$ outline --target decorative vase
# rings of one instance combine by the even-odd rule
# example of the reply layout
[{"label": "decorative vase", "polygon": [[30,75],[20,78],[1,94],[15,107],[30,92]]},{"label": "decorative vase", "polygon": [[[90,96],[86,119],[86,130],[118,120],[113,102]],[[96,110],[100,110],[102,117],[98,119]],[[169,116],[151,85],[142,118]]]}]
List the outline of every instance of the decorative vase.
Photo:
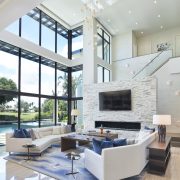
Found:
[{"label": "decorative vase", "polygon": [[100,130],[100,134],[103,134],[103,129],[104,129],[102,125],[101,124]]}]

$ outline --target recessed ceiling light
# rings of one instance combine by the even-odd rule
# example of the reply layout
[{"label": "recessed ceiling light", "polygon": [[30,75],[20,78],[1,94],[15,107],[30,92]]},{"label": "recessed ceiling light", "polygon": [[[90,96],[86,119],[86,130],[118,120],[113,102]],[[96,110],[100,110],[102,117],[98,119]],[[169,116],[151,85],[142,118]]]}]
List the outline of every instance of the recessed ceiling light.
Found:
[{"label": "recessed ceiling light", "polygon": [[138,22],[134,23],[137,25],[138,25]]},{"label": "recessed ceiling light", "polygon": [[153,4],[157,4],[157,0],[152,1],[155,3]]},{"label": "recessed ceiling light", "polygon": [[142,32],[141,30],[141,34],[144,34],[143,30]]},{"label": "recessed ceiling light", "polygon": [[159,14],[156,16],[159,18],[162,16]]},{"label": "recessed ceiling light", "polygon": [[163,29],[163,26],[161,24],[160,28]]},{"label": "recessed ceiling light", "polygon": [[132,11],[130,10],[127,12],[130,14],[132,14]]}]

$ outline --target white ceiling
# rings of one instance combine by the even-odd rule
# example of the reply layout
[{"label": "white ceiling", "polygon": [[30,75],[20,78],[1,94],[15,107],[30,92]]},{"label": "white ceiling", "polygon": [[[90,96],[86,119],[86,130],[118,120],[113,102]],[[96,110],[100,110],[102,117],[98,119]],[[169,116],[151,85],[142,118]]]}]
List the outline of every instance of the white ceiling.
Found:
[{"label": "white ceiling", "polygon": [[[180,13],[180,0],[103,0],[99,0],[102,5],[105,8],[96,14],[97,19],[113,34],[117,34],[126,32],[132,30],[136,31],[137,37],[145,34],[150,34],[175,27],[180,26],[180,19],[179,21]],[[82,0],[44,0],[43,5],[62,19],[71,26],[73,26],[83,21],[84,17],[84,12],[82,11],[83,5]],[[153,2],[156,1],[157,3]],[[160,17],[157,16],[160,15]],[[143,34],[140,33],[143,32]]]}]

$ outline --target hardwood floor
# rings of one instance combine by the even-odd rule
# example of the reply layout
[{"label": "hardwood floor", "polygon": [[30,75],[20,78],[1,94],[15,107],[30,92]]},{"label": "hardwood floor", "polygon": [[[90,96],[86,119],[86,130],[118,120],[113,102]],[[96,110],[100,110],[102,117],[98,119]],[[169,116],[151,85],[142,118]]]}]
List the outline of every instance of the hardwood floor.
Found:
[{"label": "hardwood floor", "polygon": [[[4,153],[4,149],[0,149],[0,180],[54,180],[53,178],[46,176],[42,174],[18,165],[14,163],[8,162],[2,158],[8,154]],[[143,174],[142,178],[134,178],[137,180],[179,180],[180,178],[180,148],[171,147],[171,156],[166,172],[167,173],[163,176],[159,176],[151,174],[150,174],[146,172]]]}]

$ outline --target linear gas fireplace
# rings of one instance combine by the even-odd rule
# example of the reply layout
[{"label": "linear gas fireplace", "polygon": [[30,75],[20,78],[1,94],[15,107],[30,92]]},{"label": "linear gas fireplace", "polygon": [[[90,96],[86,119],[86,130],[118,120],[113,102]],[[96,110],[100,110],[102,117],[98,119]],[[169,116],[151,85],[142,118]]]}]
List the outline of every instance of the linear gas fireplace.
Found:
[{"label": "linear gas fireplace", "polygon": [[99,127],[103,126],[103,128],[108,129],[126,130],[128,130],[139,131],[141,128],[141,122],[132,122],[116,121],[95,121],[95,128],[101,128]]}]

